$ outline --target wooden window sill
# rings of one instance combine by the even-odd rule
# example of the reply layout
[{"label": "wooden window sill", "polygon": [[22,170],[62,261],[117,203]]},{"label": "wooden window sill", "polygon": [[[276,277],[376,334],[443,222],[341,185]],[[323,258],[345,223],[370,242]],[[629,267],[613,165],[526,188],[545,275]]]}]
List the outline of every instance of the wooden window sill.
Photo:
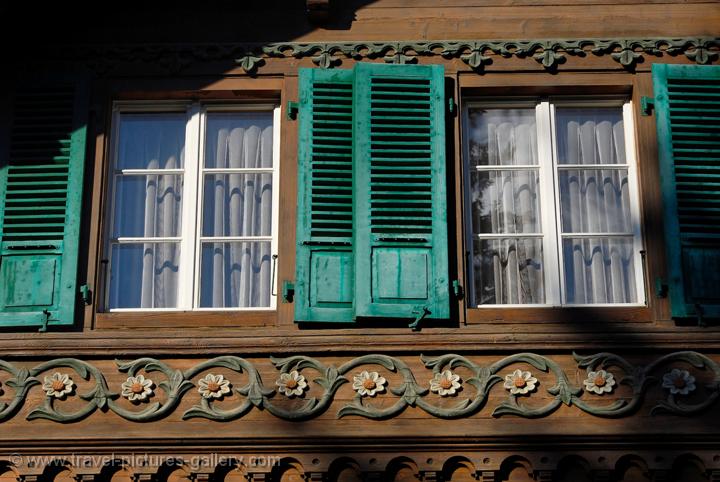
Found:
[{"label": "wooden window sill", "polygon": [[586,323],[649,323],[654,321],[652,310],[646,306],[607,307],[589,307],[563,307],[541,308],[510,307],[506,308],[499,307],[487,308],[468,308],[466,312],[466,321],[468,325],[475,324],[484,324],[496,322],[504,323],[561,323],[565,324]]}]

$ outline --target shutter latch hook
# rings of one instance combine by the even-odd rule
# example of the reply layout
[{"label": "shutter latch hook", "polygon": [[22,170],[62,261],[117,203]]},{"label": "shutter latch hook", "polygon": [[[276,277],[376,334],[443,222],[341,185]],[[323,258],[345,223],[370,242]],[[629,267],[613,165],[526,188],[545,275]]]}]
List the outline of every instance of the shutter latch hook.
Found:
[{"label": "shutter latch hook", "polygon": [[698,303],[695,303],[695,308],[697,316],[697,325],[700,327],[706,327],[707,325],[704,319],[704,310],[702,305]]},{"label": "shutter latch hook", "polygon": [[38,332],[47,332],[49,319],[51,314],[46,308],[45,310],[43,310],[44,317],[42,322],[42,326],[38,329]]},{"label": "shutter latch hook", "polygon": [[414,331],[420,331],[420,323],[426,316],[430,314],[430,310],[425,306],[416,306],[411,313],[416,315],[415,320],[408,326]]}]

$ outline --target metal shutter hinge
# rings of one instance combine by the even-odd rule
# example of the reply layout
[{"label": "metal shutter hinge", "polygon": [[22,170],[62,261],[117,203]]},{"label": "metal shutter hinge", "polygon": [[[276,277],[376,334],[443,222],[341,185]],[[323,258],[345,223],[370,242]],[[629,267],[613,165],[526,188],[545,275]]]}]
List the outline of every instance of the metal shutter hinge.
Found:
[{"label": "metal shutter hinge", "polygon": [[285,279],[282,284],[282,298],[284,303],[290,303],[293,301],[295,290],[294,283]]},{"label": "metal shutter hinge", "polygon": [[454,114],[455,113],[456,105],[454,100],[453,97],[449,97],[448,100],[448,110],[450,114]]},{"label": "metal shutter hinge", "polygon": [[85,285],[80,286],[79,290],[81,295],[82,302],[86,305],[90,305],[92,302],[92,290],[88,284],[83,284]]},{"label": "metal shutter hinge", "polygon": [[641,114],[644,116],[648,116],[652,115],[652,111],[654,108],[655,102],[654,98],[646,96],[642,96],[641,99],[640,106]]},{"label": "metal shutter hinge", "polygon": [[295,101],[288,101],[287,103],[287,107],[286,111],[287,117],[290,120],[296,120],[297,118],[298,111],[299,107],[299,103]]},{"label": "metal shutter hinge", "polygon": [[658,276],[655,280],[655,293],[658,298],[663,298],[667,297],[668,291],[668,286],[664,279]]},{"label": "metal shutter hinge", "polygon": [[464,290],[462,286],[460,284],[459,280],[453,280],[452,284],[453,290],[453,292],[455,296],[458,300],[462,300],[464,297]]}]

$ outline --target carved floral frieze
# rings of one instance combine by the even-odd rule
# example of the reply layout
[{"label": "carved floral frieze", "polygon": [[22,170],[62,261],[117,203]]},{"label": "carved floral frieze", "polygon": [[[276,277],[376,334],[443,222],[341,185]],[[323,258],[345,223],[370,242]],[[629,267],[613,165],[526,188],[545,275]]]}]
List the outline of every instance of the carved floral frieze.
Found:
[{"label": "carved floral frieze", "polygon": [[295,59],[310,58],[316,66],[327,69],[341,65],[344,59],[357,61],[381,59],[385,62],[396,64],[412,64],[424,57],[458,58],[476,72],[481,72],[489,65],[500,63],[506,58],[533,59],[549,70],[556,69],[571,57],[608,56],[628,70],[649,58],[665,56],[682,56],[698,64],[709,64],[720,58],[720,37],[682,38],[551,39],[521,40],[459,40],[366,42],[362,41],[301,43],[292,42],[244,44],[134,45],[92,45],[58,46],[49,58],[84,62],[97,71],[103,73],[113,69],[118,62],[146,62],[153,63],[172,73],[180,72],[197,62],[233,62],[248,74],[255,74],[267,63],[265,59]]},{"label": "carved floral frieze", "polygon": [[[256,407],[284,420],[305,420],[314,418],[329,409],[343,384],[349,384],[356,395],[350,402],[339,400],[338,417],[357,416],[373,419],[391,419],[411,406],[439,418],[450,419],[470,417],[493,403],[492,415],[496,417],[511,415],[529,418],[549,416],[563,404],[598,417],[622,417],[636,412],[643,404],[651,387],[657,387],[661,395],[652,406],[650,414],[694,415],[712,406],[720,395],[720,364],[698,352],[684,351],[665,355],[646,365],[637,365],[616,354],[600,353],[587,357],[575,355],[576,370],[585,371],[584,379],[576,385],[561,366],[552,357],[531,353],[520,353],[504,357],[490,364],[480,364],[463,355],[453,354],[421,358],[425,371],[412,370],[401,358],[382,354],[363,355],[349,360],[338,366],[307,356],[269,358],[278,373],[275,380],[265,384],[256,364],[237,356],[223,356],[203,361],[183,371],[151,357],[117,363],[117,373],[104,373],[92,363],[74,358],[53,359],[29,369],[0,359],[0,377],[4,380],[0,403],[0,423],[12,419],[26,401],[38,399],[28,395],[38,386],[46,393],[43,401],[28,412],[27,419],[44,419],[65,423],[82,420],[97,410],[110,411],[129,421],[146,422],[163,418],[174,412],[186,394],[193,388],[200,394],[198,403],[182,413],[182,419],[199,418],[226,421],[240,418]],[[626,395],[607,402],[602,400],[622,385],[626,386]],[[69,411],[59,401],[74,400],[74,411]],[[124,382],[108,383],[122,374],[127,375]],[[491,400],[491,391],[498,382],[502,385]],[[507,399],[498,398],[504,387]],[[448,403],[439,403],[445,397],[454,398]],[[217,369],[223,369],[231,374],[219,375]],[[384,404],[372,403],[382,396]],[[220,404],[226,396],[232,399]]]},{"label": "carved floral frieze", "polygon": [[[690,60],[700,64],[710,64],[720,56],[720,38],[671,38],[628,39],[618,38],[614,39],[522,40],[474,40],[362,42],[327,43],[285,43],[267,44],[256,48],[268,57],[292,57],[296,58],[311,57],[312,62],[322,68],[331,68],[340,64],[343,58],[359,60],[381,58],[387,63],[400,64],[417,63],[420,57],[437,56],[448,58],[459,58],[472,69],[480,72],[487,65],[505,58],[531,58],[551,70],[566,62],[568,56],[608,55],[625,68],[631,68],[648,56],[675,55],[684,55]],[[253,59],[261,59],[251,54],[251,49],[235,60],[248,73],[260,66]]]}]

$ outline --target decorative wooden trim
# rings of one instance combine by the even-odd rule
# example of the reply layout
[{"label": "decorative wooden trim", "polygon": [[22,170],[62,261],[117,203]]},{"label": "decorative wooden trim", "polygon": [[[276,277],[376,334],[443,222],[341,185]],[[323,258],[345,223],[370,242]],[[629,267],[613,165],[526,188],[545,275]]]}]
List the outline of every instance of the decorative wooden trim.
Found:
[{"label": "decorative wooden trim", "polygon": [[379,329],[298,329],[292,320],[292,303],[281,303],[278,308],[281,326],[272,329],[251,327],[241,329],[217,327],[179,330],[171,328],[159,329],[96,330],[81,332],[3,332],[0,347],[0,357],[20,359],[62,357],[70,355],[76,357],[141,356],[151,353],[156,356],[193,356],[204,357],[241,352],[245,355],[263,356],[269,353],[300,354],[311,352],[345,354],[350,351],[400,354],[453,351],[500,353],[528,350],[645,350],[649,348],[665,351],[682,350],[689,348],[709,352],[720,350],[720,331],[715,327],[674,326],[670,321],[660,321],[654,324],[625,323],[609,321],[595,324],[582,317],[563,323],[554,322],[514,323],[487,321],[481,325],[425,327],[422,332],[412,334],[408,328],[386,327]]},{"label": "decorative wooden trim", "polygon": [[207,327],[260,327],[277,326],[278,310],[252,311],[205,311],[199,310],[197,311],[171,312],[98,312],[95,316],[95,329],[112,330],[134,328],[151,329],[149,328],[167,329]]},{"label": "decorative wooden trim", "polygon": [[[531,353],[519,353],[505,357],[489,365],[479,365],[464,356],[455,354],[420,358],[427,369],[432,369],[433,377],[423,372],[421,382],[405,362],[393,356],[373,354],[356,357],[339,366],[327,365],[317,359],[302,355],[269,359],[279,372],[277,380],[264,384],[256,365],[238,356],[222,356],[201,362],[184,371],[174,369],[162,361],[147,357],[128,362],[116,361],[118,370],[129,375],[122,386],[110,387],[103,373],[91,363],[73,358],[61,358],[47,361],[29,369],[0,360],[0,370],[12,376],[4,385],[12,391],[10,403],[0,403],[0,423],[11,419],[27,399],[36,399],[37,395],[29,396],[31,390],[40,384],[46,393],[43,403],[29,411],[27,419],[45,419],[61,423],[77,422],[89,416],[97,409],[108,410],[131,422],[148,422],[166,417],[176,409],[187,392],[195,387],[202,395],[199,403],[182,414],[182,419],[203,418],[218,421],[231,421],[242,417],[254,408],[261,409],[283,420],[305,420],[314,418],[325,412],[333,402],[337,389],[350,382],[357,393],[353,401],[340,407],[337,417],[356,416],[379,420],[395,417],[410,407],[415,407],[435,417],[445,419],[468,418],[484,409],[494,385],[504,381],[502,387],[508,391],[508,398],[493,408],[493,417],[512,415],[527,418],[547,417],[564,404],[597,417],[613,418],[631,415],[641,407],[650,386],[660,384],[666,395],[652,406],[651,414],[664,413],[685,416],[697,414],[714,405],[720,395],[720,364],[697,352],[683,351],[665,355],[644,366],[637,366],[612,353],[600,353],[586,357],[575,355],[578,368],[586,370],[587,376],[580,386],[574,385],[559,364],[547,356]],[[208,381],[225,381],[206,373],[214,368],[224,368],[244,375],[245,384],[231,387],[239,397],[239,404],[230,409],[220,409],[213,401],[222,397],[221,387],[208,388]],[[426,395],[446,389],[454,393],[462,385],[473,386],[469,395],[459,394],[457,403],[450,405],[436,405],[437,399]],[[116,401],[121,397],[143,401],[154,390],[164,391],[164,402],[151,402],[135,409],[125,408]],[[597,402],[602,394],[612,392],[616,384],[624,384],[632,389],[632,397],[618,399],[610,404]],[[77,396],[88,403],[70,414],[57,408],[54,401]],[[531,408],[521,401],[540,389],[552,396],[547,404],[541,407]],[[532,369],[552,375],[555,379],[551,386],[541,387],[531,371],[518,370],[516,364],[530,365]],[[711,374],[713,381],[703,387],[695,402],[687,402],[685,396],[699,389],[694,380],[703,372]],[[94,387],[87,393],[74,393],[74,378],[93,381]],[[379,394],[396,400],[380,408],[368,401]],[[319,398],[305,396],[305,389],[310,381],[323,391]],[[382,375],[382,369],[400,375],[403,382],[391,384]],[[287,397],[300,399],[304,402],[292,408],[275,401]],[[452,373],[458,367],[473,374],[462,381]],[[693,368],[687,370],[675,368],[677,361]],[[313,378],[303,375],[304,369],[320,375]],[[228,376],[226,385],[239,383]],[[39,375],[53,371],[41,381]],[[367,371],[373,368],[380,369],[380,373]]]},{"label": "decorative wooden trim", "polygon": [[464,449],[447,443],[430,449],[418,449],[392,445],[384,449],[376,446],[350,449],[341,455],[327,448],[299,450],[295,447],[278,447],[271,453],[259,450],[249,451],[247,447],[234,451],[227,448],[185,447],[174,450],[170,447],[144,451],[115,450],[111,453],[95,448],[70,453],[67,447],[49,451],[27,450],[7,456],[0,454],[0,471],[6,480],[33,482],[49,479],[48,475],[63,475],[81,482],[108,480],[120,471],[135,482],[162,480],[172,469],[180,469],[183,479],[201,482],[214,480],[234,470],[239,473],[231,478],[256,482],[281,482],[288,471],[294,471],[300,481],[315,482],[338,480],[338,472],[350,468],[361,481],[372,482],[401,480],[397,475],[408,468],[417,480],[427,482],[455,480],[453,476],[459,468],[474,479],[483,482],[507,480],[510,472],[521,466],[527,472],[528,480],[545,481],[558,480],[570,470],[584,474],[583,480],[602,482],[627,480],[627,473],[639,466],[654,481],[677,481],[681,474],[691,471],[701,480],[718,480],[718,460],[712,448],[685,451],[681,448],[657,450],[621,447],[574,447],[568,451],[552,443],[532,449],[526,446],[483,449]]},{"label": "decorative wooden trim", "polygon": [[701,65],[710,64],[720,56],[720,37],[688,37],[682,38],[539,39],[521,40],[466,40],[351,42],[323,42],[305,43],[291,42],[273,43],[168,45],[162,44],[91,46],[87,45],[59,47],[50,57],[60,59],[69,58],[86,63],[99,73],[108,73],[118,61],[156,63],[173,74],[188,68],[193,62],[233,60],[246,74],[255,74],[268,58],[310,58],[319,68],[331,68],[340,64],[343,59],[366,60],[382,59],[386,62],[396,64],[417,63],[420,57],[440,56],[446,58],[458,58],[476,72],[482,72],[486,66],[510,58],[531,58],[549,70],[554,70],[567,61],[568,56],[609,56],[623,67],[629,69],[651,57],[684,55],[687,59]]}]

